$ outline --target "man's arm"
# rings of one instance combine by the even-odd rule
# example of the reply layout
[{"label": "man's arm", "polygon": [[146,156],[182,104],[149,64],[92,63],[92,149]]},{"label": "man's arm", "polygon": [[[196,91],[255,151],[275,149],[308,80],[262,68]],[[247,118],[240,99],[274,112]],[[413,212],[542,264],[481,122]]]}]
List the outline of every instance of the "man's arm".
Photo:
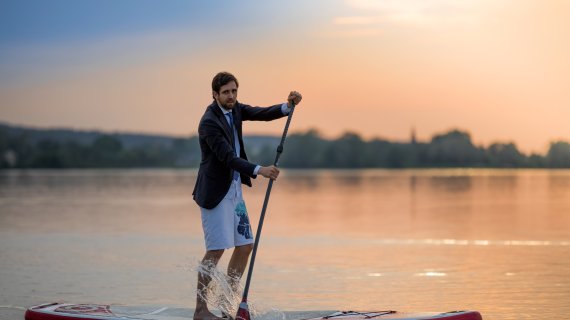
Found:
[{"label": "man's arm", "polygon": [[[298,105],[302,99],[302,95],[296,91],[291,91],[288,96],[288,102],[282,104],[264,108],[260,107],[252,107],[248,105],[240,104],[241,108],[242,120],[255,120],[268,121],[280,118],[289,114],[292,108],[292,104]],[[279,174],[278,168],[274,166],[262,167],[258,165],[254,169],[254,175],[260,174],[265,177],[275,180]],[[279,108],[280,114],[276,113]]]},{"label": "man's arm", "polygon": [[253,107],[248,105],[240,104],[241,107],[242,119],[246,121],[249,120],[268,121],[277,119],[282,117],[288,115],[291,109],[293,102],[296,106],[301,102],[302,96],[299,92],[295,91],[291,91],[288,96],[286,103],[276,105],[269,107]]},{"label": "man's arm", "polygon": [[281,118],[286,115],[282,111],[282,104],[280,104],[268,107],[254,107],[244,104],[240,104],[242,119],[244,121],[269,121]]}]

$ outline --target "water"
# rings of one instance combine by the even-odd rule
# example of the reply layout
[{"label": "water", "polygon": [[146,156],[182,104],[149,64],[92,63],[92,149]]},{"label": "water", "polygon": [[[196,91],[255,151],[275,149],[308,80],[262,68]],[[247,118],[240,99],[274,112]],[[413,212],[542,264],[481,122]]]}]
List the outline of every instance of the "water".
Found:
[{"label": "water", "polygon": [[[444,170],[284,171],[274,186],[265,223],[249,297],[259,310],[356,310],[445,311],[461,309],[478,309],[486,319],[569,319],[570,310],[570,171],[560,170]],[[55,301],[194,307],[196,280],[195,269],[204,249],[198,209],[191,197],[196,170],[71,170],[67,171],[24,171],[0,172],[0,307],[23,307]],[[245,188],[245,198],[254,227],[258,220],[267,181],[258,177],[253,188]],[[0,308],[0,319],[22,319],[23,310]],[[227,253],[220,263],[222,270],[230,257]]]}]

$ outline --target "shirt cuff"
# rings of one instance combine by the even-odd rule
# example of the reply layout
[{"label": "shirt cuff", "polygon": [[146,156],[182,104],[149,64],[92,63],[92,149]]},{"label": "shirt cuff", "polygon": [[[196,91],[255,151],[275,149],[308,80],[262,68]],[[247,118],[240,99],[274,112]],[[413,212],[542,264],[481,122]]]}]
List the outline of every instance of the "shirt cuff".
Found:
[{"label": "shirt cuff", "polygon": [[256,175],[258,175],[258,173],[261,167],[262,166],[258,165],[255,167],[253,174]]},{"label": "shirt cuff", "polygon": [[281,105],[281,110],[283,114],[284,115],[288,115],[290,112],[291,110],[292,109],[288,107],[288,103],[286,102]]}]

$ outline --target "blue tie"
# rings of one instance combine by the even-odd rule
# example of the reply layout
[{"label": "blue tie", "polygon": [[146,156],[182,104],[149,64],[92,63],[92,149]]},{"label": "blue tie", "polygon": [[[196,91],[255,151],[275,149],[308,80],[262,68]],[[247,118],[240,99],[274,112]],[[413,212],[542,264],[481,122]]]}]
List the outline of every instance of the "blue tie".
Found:
[{"label": "blue tie", "polygon": [[[239,142],[237,136],[237,131],[234,126],[233,115],[231,112],[229,112],[225,114],[228,116],[230,127],[234,141],[234,153],[238,156],[239,156],[238,152],[239,146]],[[240,177],[240,173],[234,170],[233,173],[233,179],[237,181]]]}]

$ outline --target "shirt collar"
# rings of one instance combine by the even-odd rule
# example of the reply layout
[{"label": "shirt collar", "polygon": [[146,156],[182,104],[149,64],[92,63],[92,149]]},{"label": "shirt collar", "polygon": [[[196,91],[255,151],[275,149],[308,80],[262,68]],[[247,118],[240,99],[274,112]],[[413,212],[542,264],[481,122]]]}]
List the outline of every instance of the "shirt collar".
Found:
[{"label": "shirt collar", "polygon": [[232,112],[231,110],[227,110],[220,105],[220,104],[216,102],[218,106],[223,113],[225,115],[229,113],[233,113]]}]

